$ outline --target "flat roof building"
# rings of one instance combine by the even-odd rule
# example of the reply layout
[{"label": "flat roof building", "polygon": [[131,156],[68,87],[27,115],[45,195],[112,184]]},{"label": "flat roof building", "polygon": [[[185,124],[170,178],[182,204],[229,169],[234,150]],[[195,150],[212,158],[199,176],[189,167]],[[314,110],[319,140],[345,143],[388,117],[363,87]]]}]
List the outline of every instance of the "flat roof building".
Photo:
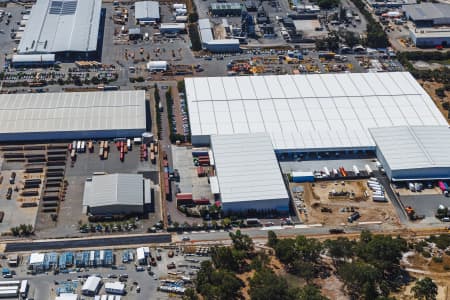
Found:
[{"label": "flat roof building", "polygon": [[446,126],[398,126],[400,127],[379,128],[369,129],[377,147],[377,157],[382,164],[388,177],[393,181],[450,179],[450,129]]},{"label": "flat roof building", "polygon": [[201,41],[203,49],[215,53],[236,52],[240,52],[240,45],[239,40],[235,39],[214,39],[212,25],[209,19],[198,19],[198,27]]},{"label": "flat roof building", "polygon": [[442,3],[438,3],[424,2],[419,4],[405,5],[403,7],[406,17],[414,22],[417,27],[430,27],[435,26],[450,25],[450,4]]},{"label": "flat roof building", "polygon": [[211,146],[214,157],[217,178],[222,205],[222,209],[229,214],[235,212],[242,213],[246,213],[250,211],[259,212],[267,212],[269,213],[274,211],[287,212],[289,208],[289,198],[275,154],[270,136],[263,133],[257,134],[215,135],[211,135]]},{"label": "flat roof building", "polygon": [[447,122],[426,92],[408,72],[367,73],[261,76],[237,77],[213,77],[185,78],[186,96],[189,108],[189,118],[193,144],[197,146],[210,144],[210,136],[215,135],[260,133],[266,133],[270,135],[276,154],[289,154],[302,152],[375,150],[375,143],[369,132],[369,128],[401,126],[447,125]]},{"label": "flat roof building", "polygon": [[446,27],[440,26],[442,27],[423,27],[419,28],[412,26],[409,29],[410,38],[416,47],[429,48],[440,46],[446,47],[450,46],[450,26]]},{"label": "flat roof building", "polygon": [[210,11],[213,16],[240,16],[242,12],[242,7],[244,6],[240,3],[211,3],[210,6]]},{"label": "flat roof building", "polygon": [[86,181],[83,198],[83,205],[86,211],[93,215],[140,214],[144,213],[144,205],[151,203],[150,189],[146,189],[149,193],[144,193],[145,185],[150,186],[149,180],[145,179],[139,174],[108,174],[104,175],[93,176],[91,181]]},{"label": "flat roof building", "polygon": [[146,129],[145,91],[112,91],[108,92],[89,92],[30,94],[0,94],[0,101],[2,105],[0,109],[0,141],[33,141],[79,139],[89,139],[123,137],[133,137],[140,136]]},{"label": "flat roof building", "polygon": [[38,0],[33,6],[30,16],[25,28],[24,34],[20,41],[18,48],[18,54],[56,54],[58,60],[67,60],[97,58],[101,57],[101,46],[103,38],[104,14],[101,7],[101,0]]},{"label": "flat roof building", "polygon": [[160,10],[159,3],[155,1],[138,1],[140,2],[135,2],[135,18],[137,23],[142,24],[153,22],[159,22],[160,20]]},{"label": "flat roof building", "polygon": [[93,296],[97,294],[100,289],[101,285],[101,278],[96,276],[89,276],[86,280],[82,287],[82,294],[86,296]]}]

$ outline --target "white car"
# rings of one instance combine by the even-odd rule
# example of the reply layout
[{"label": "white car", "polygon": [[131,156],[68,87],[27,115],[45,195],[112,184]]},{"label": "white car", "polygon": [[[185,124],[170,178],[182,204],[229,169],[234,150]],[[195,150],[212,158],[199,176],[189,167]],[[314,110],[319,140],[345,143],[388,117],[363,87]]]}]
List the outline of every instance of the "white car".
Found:
[{"label": "white car", "polygon": [[188,241],[191,239],[187,236],[183,236],[182,239],[182,241]]}]

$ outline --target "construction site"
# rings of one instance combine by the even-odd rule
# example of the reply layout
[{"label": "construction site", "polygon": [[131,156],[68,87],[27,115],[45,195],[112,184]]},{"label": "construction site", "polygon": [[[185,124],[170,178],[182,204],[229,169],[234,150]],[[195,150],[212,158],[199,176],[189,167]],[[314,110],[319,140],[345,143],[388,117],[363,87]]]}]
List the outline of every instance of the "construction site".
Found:
[{"label": "construction site", "polygon": [[313,183],[291,183],[290,187],[300,220],[306,224],[320,224],[330,226],[341,226],[345,225],[370,223],[375,224],[388,224],[394,226],[400,225],[395,208],[390,201],[384,202],[377,202],[372,200],[373,196],[373,192],[368,187],[367,180],[347,180],[345,181],[324,181]]}]

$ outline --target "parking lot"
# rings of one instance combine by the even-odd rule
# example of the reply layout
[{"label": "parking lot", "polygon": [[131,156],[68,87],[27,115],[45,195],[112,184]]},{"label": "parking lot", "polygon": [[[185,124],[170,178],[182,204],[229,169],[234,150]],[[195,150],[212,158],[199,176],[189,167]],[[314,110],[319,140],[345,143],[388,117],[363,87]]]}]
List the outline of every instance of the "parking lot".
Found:
[{"label": "parking lot", "polygon": [[405,207],[408,206],[412,207],[418,215],[425,215],[425,219],[416,222],[419,224],[424,225],[446,225],[435,217],[439,205],[443,205],[446,207],[450,207],[450,198],[445,197],[441,194],[427,194],[417,193],[416,195],[400,196],[400,200]]},{"label": "parking lot", "polygon": [[[165,284],[169,285],[173,282],[179,282],[182,276],[187,280],[192,281],[202,261],[209,259],[207,256],[199,256],[195,255],[196,248],[184,247],[178,251],[172,250],[175,255],[171,258],[167,256],[170,250],[159,248],[151,248],[150,252],[154,258],[158,253],[161,257],[161,260],[156,261],[157,266],[151,266],[151,271],[148,271],[148,267],[144,265],[144,271],[137,271],[135,258],[127,263],[122,263],[122,256],[125,251],[131,251],[136,258],[136,249],[118,250],[114,251],[115,257],[114,269],[105,267],[91,268],[73,268],[55,275],[52,271],[46,273],[34,275],[27,274],[27,267],[29,256],[25,254],[21,259],[21,264],[16,268],[10,268],[16,273],[14,280],[28,279],[30,283],[30,287],[28,297],[37,300],[43,300],[54,299],[58,290],[62,288],[74,288],[73,292],[81,294],[81,288],[87,277],[94,274],[101,277],[103,286],[98,293],[100,295],[105,294],[104,285],[107,282],[116,282],[121,275],[127,274],[128,277],[125,282],[126,288],[126,295],[121,299],[140,299],[144,300],[153,299],[173,299],[174,295],[169,293],[158,291],[158,287]],[[177,266],[173,269],[168,269],[167,265],[173,262]],[[94,297],[81,296],[85,299],[94,299]],[[3,260],[1,265],[7,265],[7,261]],[[191,286],[187,282],[186,287]],[[137,287],[141,288],[139,293]],[[187,252],[183,252],[185,248]]]}]

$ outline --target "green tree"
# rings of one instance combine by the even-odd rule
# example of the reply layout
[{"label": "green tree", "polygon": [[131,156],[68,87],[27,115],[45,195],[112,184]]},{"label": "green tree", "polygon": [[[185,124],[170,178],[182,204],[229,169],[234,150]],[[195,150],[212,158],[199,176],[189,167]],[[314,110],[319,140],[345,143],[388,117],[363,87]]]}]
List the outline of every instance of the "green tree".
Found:
[{"label": "green tree", "polygon": [[354,242],[350,241],[348,238],[340,237],[338,239],[334,240],[329,240],[325,241],[325,246],[328,250],[329,255],[334,259],[344,259],[352,257],[354,254]]},{"label": "green tree", "polygon": [[236,272],[240,271],[244,263],[245,253],[240,251],[236,251],[236,250],[229,247],[212,247],[211,252],[212,262],[215,268],[220,269],[228,270]]},{"label": "green tree", "polygon": [[199,298],[197,294],[194,289],[190,288],[187,288],[182,298],[184,300],[199,300]]},{"label": "green tree", "polygon": [[287,264],[291,263],[295,258],[296,257],[294,248],[295,242],[293,239],[280,239],[277,243],[275,247],[275,252],[277,257],[282,263]]},{"label": "green tree", "polygon": [[308,283],[313,279],[316,277],[316,269],[314,264],[310,262],[304,261],[301,259],[297,259],[291,263],[290,266],[290,272],[300,277],[305,279]]},{"label": "green tree", "polygon": [[196,284],[198,294],[199,293],[207,300],[218,300],[239,299],[241,296],[240,290],[244,285],[242,281],[229,271],[225,270],[215,270],[212,265],[210,261],[206,261],[201,264],[201,267],[197,275]]},{"label": "green tree", "polygon": [[302,288],[297,291],[295,299],[300,300],[328,300],[328,298],[322,295],[319,288],[318,288],[314,285],[308,284]]},{"label": "green tree", "polygon": [[290,299],[289,297],[288,286],[287,281],[283,278],[276,275],[271,269],[264,268],[259,271],[251,278],[250,282],[250,286],[249,295],[252,300],[262,300],[273,299],[286,300]]},{"label": "green tree", "polygon": [[418,280],[412,289],[415,298],[421,300],[435,300],[438,293],[438,288],[431,278],[427,277],[424,278],[419,280]]},{"label": "green tree", "polygon": [[354,262],[350,263],[346,263],[342,265],[338,268],[338,273],[350,293],[358,298],[365,293],[368,287],[367,283],[368,284],[379,282],[381,275],[377,269],[371,265],[363,262]]},{"label": "green tree", "polygon": [[322,244],[316,239],[312,239],[314,238],[309,239],[304,236],[301,235],[296,237],[295,244],[295,250],[298,256],[305,261],[313,262],[317,261],[320,255],[320,253],[322,249]]},{"label": "green tree", "polygon": [[318,4],[321,9],[330,9],[338,6],[339,2],[339,0],[318,0]]},{"label": "green tree", "polygon": [[253,242],[251,238],[247,235],[246,234],[242,234],[240,230],[238,230],[234,233],[230,232],[229,235],[233,243],[233,246],[236,250],[249,251],[253,250]]},{"label": "green tree", "polygon": [[357,45],[361,43],[360,39],[358,38],[354,32],[349,31],[345,31],[344,35],[343,37],[346,44],[347,45],[352,48]]},{"label": "green tree", "polygon": [[278,241],[278,239],[276,233],[274,231],[270,230],[269,232],[268,230],[268,246],[274,248],[276,245]]},{"label": "green tree", "polygon": [[196,12],[192,12],[194,13],[190,13],[188,16],[188,19],[189,23],[194,23],[198,21],[199,17],[197,13]]}]

